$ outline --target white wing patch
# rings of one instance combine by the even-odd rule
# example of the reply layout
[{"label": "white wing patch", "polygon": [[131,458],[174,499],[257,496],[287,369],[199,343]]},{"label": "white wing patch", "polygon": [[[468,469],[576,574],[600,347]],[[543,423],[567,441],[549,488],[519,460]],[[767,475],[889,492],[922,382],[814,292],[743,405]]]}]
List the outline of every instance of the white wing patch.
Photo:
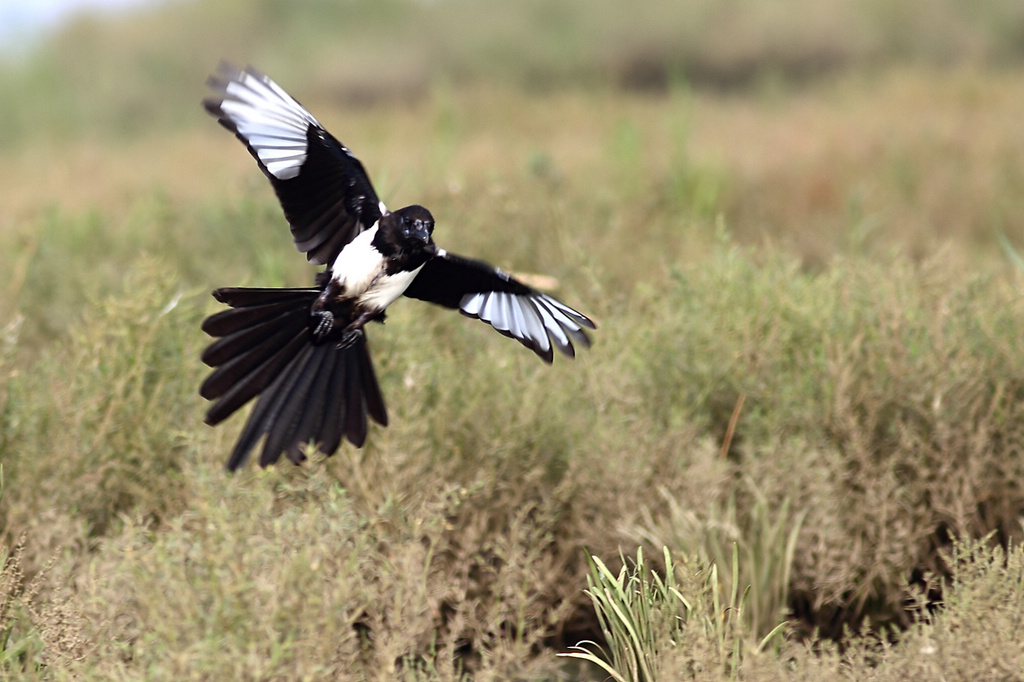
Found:
[{"label": "white wing patch", "polygon": [[519,341],[550,361],[553,346],[568,357],[575,357],[573,343],[589,348],[590,342],[582,328],[594,328],[591,321],[574,310],[545,294],[537,293],[522,295],[494,291],[468,294],[460,301],[460,310],[468,316],[477,318],[488,323],[498,331]]},{"label": "white wing patch", "polygon": [[312,115],[275,83],[268,78],[260,78],[244,71],[226,85],[225,91],[228,96],[221,104],[221,109],[272,175],[281,180],[291,179],[298,175],[307,155],[307,132],[310,125],[322,127]]}]

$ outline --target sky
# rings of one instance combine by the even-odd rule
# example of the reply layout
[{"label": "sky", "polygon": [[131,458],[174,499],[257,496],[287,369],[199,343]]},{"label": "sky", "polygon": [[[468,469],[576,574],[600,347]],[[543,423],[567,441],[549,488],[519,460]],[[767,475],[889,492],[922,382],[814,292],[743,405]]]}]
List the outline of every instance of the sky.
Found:
[{"label": "sky", "polygon": [[81,11],[116,11],[122,8],[154,2],[156,0],[0,0],[0,48],[12,49],[31,41],[47,30],[58,25],[65,19]]}]

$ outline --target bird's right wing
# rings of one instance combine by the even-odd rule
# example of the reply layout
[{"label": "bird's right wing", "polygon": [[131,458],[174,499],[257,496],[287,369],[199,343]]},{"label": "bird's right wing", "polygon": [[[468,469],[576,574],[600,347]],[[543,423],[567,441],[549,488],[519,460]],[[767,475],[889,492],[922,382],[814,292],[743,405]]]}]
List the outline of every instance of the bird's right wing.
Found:
[{"label": "bird's right wing", "polygon": [[525,285],[504,272],[486,263],[441,251],[438,256],[428,261],[404,293],[409,297],[460,310],[463,314],[487,322],[501,334],[515,339],[532,350],[546,362],[552,363],[554,347],[568,357],[575,357],[574,344],[588,348],[591,342],[584,329],[597,329],[589,318],[547,294]]},{"label": "bird's right wing", "polygon": [[356,235],[372,226],[387,210],[378,198],[362,164],[348,149],[324,129],[308,111],[267,76],[250,67],[241,70],[222,62],[217,75],[210,78],[208,84],[217,96],[203,100],[204,108],[243,142],[272,184],[282,206],[297,248],[314,264],[329,264]]}]

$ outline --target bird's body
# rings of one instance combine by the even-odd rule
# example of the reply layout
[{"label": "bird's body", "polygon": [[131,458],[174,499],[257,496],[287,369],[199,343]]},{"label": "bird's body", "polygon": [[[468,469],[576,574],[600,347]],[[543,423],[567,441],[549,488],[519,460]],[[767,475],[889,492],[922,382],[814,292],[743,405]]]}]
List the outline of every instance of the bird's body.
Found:
[{"label": "bird's body", "polygon": [[304,459],[303,447],[312,443],[329,456],[345,437],[358,447],[366,440],[368,417],[386,426],[386,410],[369,355],[364,328],[369,321],[383,321],[387,307],[403,295],[452,308],[491,324],[500,333],[515,338],[550,363],[554,348],[572,358],[575,344],[590,345],[584,328],[595,328],[586,316],[485,263],[450,254],[433,243],[434,219],[428,210],[415,204],[392,212],[378,199],[361,163],[304,108],[268,78],[253,69],[238,70],[223,64],[219,76],[209,80],[218,97],[205,100],[204,107],[244,143],[276,190],[297,247],[313,263],[327,266],[310,289],[227,288],[215,290],[214,297],[232,307],[206,319],[202,328],[217,339],[204,351],[203,360],[215,369],[200,388],[201,395],[215,402],[207,413],[206,423],[217,424],[253,398],[259,397],[227,464],[233,470],[242,465],[259,440],[265,436],[261,465],[273,463],[285,452],[294,463]]},{"label": "bird's body", "polygon": [[339,289],[339,295],[358,300],[361,306],[383,310],[402,294],[417,274],[422,265],[411,271],[401,271],[382,283],[381,278],[386,272],[386,260],[373,245],[373,238],[379,229],[375,227],[360,234],[341,251],[330,268],[332,280]]}]

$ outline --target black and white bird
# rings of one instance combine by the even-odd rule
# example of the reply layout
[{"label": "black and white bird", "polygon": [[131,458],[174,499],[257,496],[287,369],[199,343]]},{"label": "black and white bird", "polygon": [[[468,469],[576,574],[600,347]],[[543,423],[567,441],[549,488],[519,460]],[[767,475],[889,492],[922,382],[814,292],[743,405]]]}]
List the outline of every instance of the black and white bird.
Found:
[{"label": "black and white bird", "polygon": [[416,204],[391,212],[377,196],[362,164],[306,110],[267,76],[250,67],[240,70],[224,63],[207,83],[217,95],[203,101],[204,108],[243,142],[273,186],[290,227],[296,248],[313,264],[327,266],[311,288],[220,288],[212,296],[231,307],[206,319],[201,328],[216,339],[201,357],[214,370],[201,386],[200,395],[214,402],[207,412],[206,423],[216,425],[254,398],[259,397],[226,464],[231,471],[243,465],[261,438],[265,437],[259,464],[274,464],[283,453],[296,464],[305,458],[304,447],[314,445],[325,455],[334,454],[344,437],[358,448],[366,441],[369,418],[386,427],[388,417],[368,349],[364,327],[368,321],[383,321],[387,307],[402,295],[455,309],[486,322],[503,335],[514,338],[550,364],[555,349],[572,358],[575,346],[590,346],[585,329],[596,329],[592,321],[574,309],[483,262],[448,253],[433,243],[434,219],[427,209]]}]

